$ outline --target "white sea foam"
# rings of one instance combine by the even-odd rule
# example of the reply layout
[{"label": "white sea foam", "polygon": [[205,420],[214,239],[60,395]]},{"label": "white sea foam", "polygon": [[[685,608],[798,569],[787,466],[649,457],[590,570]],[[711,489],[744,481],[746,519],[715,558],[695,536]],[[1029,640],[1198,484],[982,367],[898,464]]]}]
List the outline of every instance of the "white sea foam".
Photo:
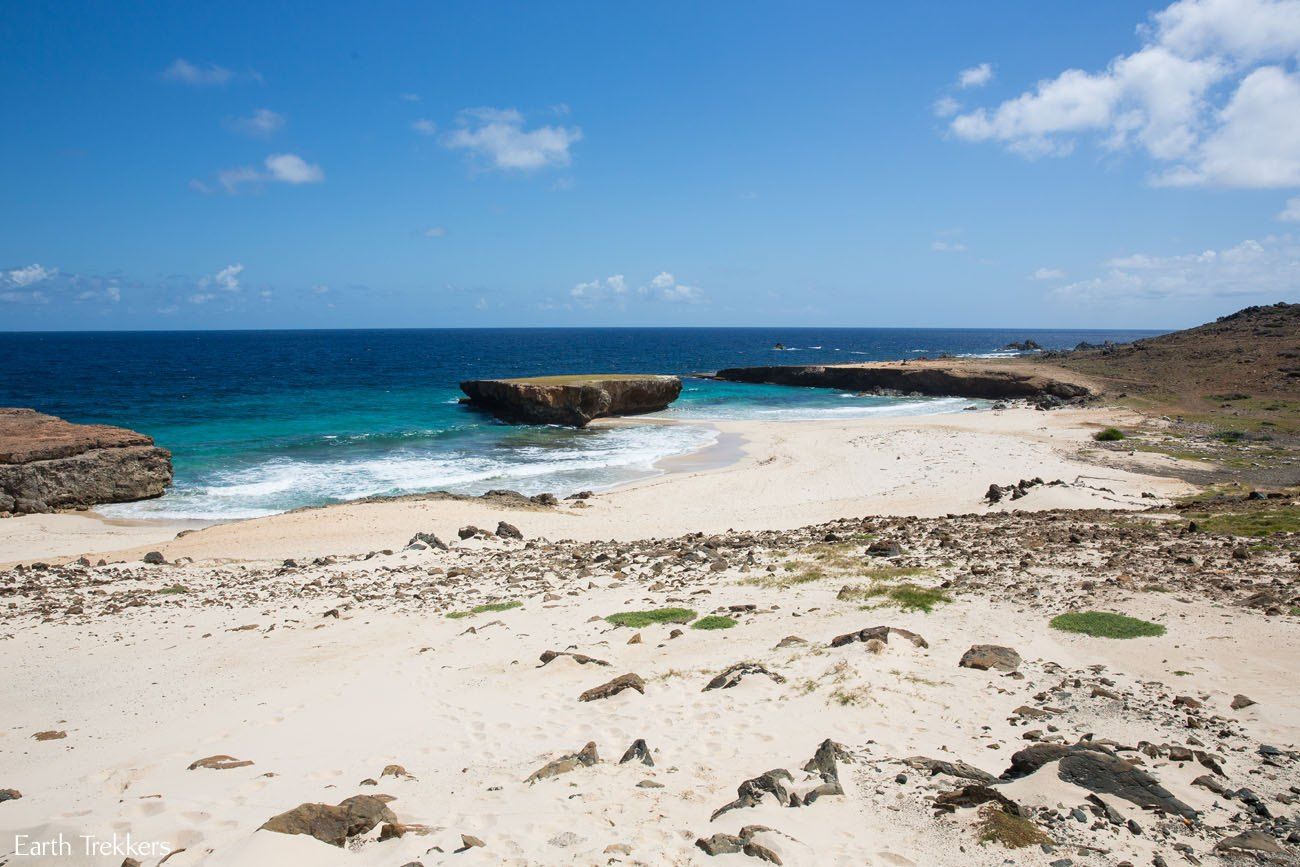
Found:
[{"label": "white sea foam", "polygon": [[702,448],[716,440],[716,432],[703,425],[632,425],[573,434],[552,444],[486,447],[483,452],[425,450],[397,448],[385,454],[308,460],[276,456],[250,466],[215,471],[191,482],[182,482],[161,499],[103,507],[102,512],[117,517],[185,518],[223,520],[269,515],[304,505],[346,501],[374,495],[391,495],[439,490],[477,494],[493,488],[510,488],[529,494],[547,491],[562,495],[578,490],[606,488],[660,472],[655,465],[661,459]]}]

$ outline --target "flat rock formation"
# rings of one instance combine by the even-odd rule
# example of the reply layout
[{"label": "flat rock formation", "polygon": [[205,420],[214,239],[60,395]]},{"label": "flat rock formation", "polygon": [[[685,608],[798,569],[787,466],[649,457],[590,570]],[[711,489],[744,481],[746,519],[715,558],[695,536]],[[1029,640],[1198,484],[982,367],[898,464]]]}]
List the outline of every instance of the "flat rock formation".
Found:
[{"label": "flat rock formation", "polygon": [[975,366],[958,363],[909,362],[856,365],[803,365],[732,368],[718,371],[715,378],[727,381],[835,388],[854,391],[879,389],[927,395],[993,399],[1036,398],[1045,396],[1066,399],[1088,396],[1091,392],[1088,386],[1051,377],[1040,372],[999,366]]},{"label": "flat rock formation", "polygon": [[642,375],[581,375],[465,381],[459,384],[471,404],[482,407],[501,419],[510,423],[555,424],[583,427],[595,418],[649,413],[664,409],[678,397],[682,388],[680,380],[674,376]]},{"label": "flat rock formation", "polygon": [[149,436],[113,426],[73,424],[56,417],[21,408],[0,408],[0,513],[40,513],[68,507],[85,507],[101,503],[134,501],[160,496],[173,478],[170,452],[155,446]]}]

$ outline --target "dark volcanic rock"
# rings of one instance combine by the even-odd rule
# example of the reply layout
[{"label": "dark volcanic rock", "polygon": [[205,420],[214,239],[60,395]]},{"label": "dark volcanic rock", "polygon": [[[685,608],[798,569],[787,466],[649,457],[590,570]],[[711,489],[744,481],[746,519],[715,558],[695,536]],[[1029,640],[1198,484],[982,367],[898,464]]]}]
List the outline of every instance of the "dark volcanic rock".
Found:
[{"label": "dark volcanic rock", "polygon": [[1019,654],[1011,648],[994,645],[974,645],[964,654],[959,663],[960,667],[982,670],[996,669],[1004,671],[1016,671],[1021,661]]},{"label": "dark volcanic rock", "polygon": [[531,774],[525,781],[530,783],[567,773],[581,767],[588,767],[592,766],[600,761],[595,742],[588,742],[580,751],[562,756],[548,763]]},{"label": "dark volcanic rock", "polygon": [[151,438],[125,429],[103,425],[78,425],[28,409],[0,408],[0,512],[45,512],[53,509],[146,499],[160,496],[173,479],[170,452],[153,445]]},{"label": "dark volcanic rock", "polygon": [[825,387],[854,391],[884,389],[908,393],[990,399],[1029,398],[1047,395],[1065,399],[1088,396],[1090,391],[1082,385],[1010,368],[985,368],[968,365],[946,364],[888,363],[850,366],[801,365],[734,368],[717,371],[716,378],[730,381]]},{"label": "dark volcanic rock", "polygon": [[645,694],[645,684],[643,679],[635,673],[627,673],[599,686],[587,690],[580,695],[579,700],[585,702],[612,697],[627,689],[633,689],[642,694]]},{"label": "dark volcanic rock", "polygon": [[513,423],[556,424],[583,427],[595,418],[646,413],[664,409],[678,397],[682,388],[680,378],[669,376],[594,375],[541,377],[525,379],[471,380],[459,383],[470,402],[486,409],[502,420]]},{"label": "dark volcanic rock", "polygon": [[355,795],[334,806],[316,803],[304,803],[291,810],[273,817],[258,829],[287,834],[304,834],[338,847],[343,847],[348,838],[369,832],[381,822],[397,823],[397,818],[386,805],[386,796]]},{"label": "dark volcanic rock", "polygon": [[1195,819],[1196,811],[1176,798],[1159,784],[1153,777],[1129,762],[1109,754],[1093,750],[1077,749],[1061,758],[1058,769],[1060,778],[1094,792],[1114,795],[1143,807],[1157,807],[1168,813]]}]

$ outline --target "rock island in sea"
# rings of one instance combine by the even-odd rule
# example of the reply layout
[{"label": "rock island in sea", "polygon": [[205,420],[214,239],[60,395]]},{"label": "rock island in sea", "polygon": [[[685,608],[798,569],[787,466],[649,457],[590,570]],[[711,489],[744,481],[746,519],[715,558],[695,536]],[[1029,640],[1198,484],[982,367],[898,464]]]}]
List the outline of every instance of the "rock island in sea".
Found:
[{"label": "rock island in sea", "polygon": [[612,375],[565,375],[510,379],[469,380],[459,384],[471,405],[480,406],[504,421],[512,423],[555,424],[583,427],[596,418],[649,413],[664,409],[679,397],[682,387],[680,379],[676,376],[616,374]]}]

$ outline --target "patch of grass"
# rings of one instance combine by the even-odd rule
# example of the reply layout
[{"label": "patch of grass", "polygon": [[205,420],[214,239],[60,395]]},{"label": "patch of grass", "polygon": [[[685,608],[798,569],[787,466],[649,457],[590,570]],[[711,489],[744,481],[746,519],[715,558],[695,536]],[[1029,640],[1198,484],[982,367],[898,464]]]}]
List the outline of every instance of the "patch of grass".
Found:
[{"label": "patch of grass", "polygon": [[711,615],[699,619],[691,624],[691,628],[703,630],[713,630],[728,629],[738,625],[737,621],[727,616]]},{"label": "patch of grass", "polygon": [[621,612],[607,616],[605,620],[613,625],[634,628],[641,628],[654,624],[672,623],[685,624],[695,619],[697,615],[695,611],[683,608],[670,607],[650,610]]},{"label": "patch of grass", "polygon": [[880,582],[875,582],[868,586],[846,587],[840,593],[838,598],[852,600],[875,600],[878,605],[892,605],[907,611],[921,611],[928,613],[938,604],[951,602],[952,598],[946,593],[938,589],[921,587],[911,583],[892,585]]},{"label": "patch of grass", "polygon": [[449,612],[445,616],[452,619],[458,619],[490,612],[498,612],[520,607],[523,603],[516,600],[484,604],[476,606],[466,611]]},{"label": "patch of grass", "polygon": [[1050,627],[1063,631],[1084,634],[1089,636],[1122,639],[1159,636],[1165,634],[1166,628],[1162,625],[1115,613],[1094,611],[1071,612],[1057,616],[1050,621]]},{"label": "patch of grass", "polygon": [[1172,671],[1173,675],[1182,677],[1187,676],[1191,676],[1192,672],[1181,670]]},{"label": "patch of grass", "polygon": [[1108,427],[1092,435],[1095,440],[1101,442],[1109,442],[1122,440],[1126,438],[1124,433],[1115,427]]},{"label": "patch of grass", "polygon": [[1247,537],[1262,537],[1279,532],[1300,532],[1300,507],[1282,507],[1274,509],[1265,509],[1240,513],[1189,513],[1189,517],[1197,523],[1199,528],[1205,532]]},{"label": "patch of grass", "polygon": [[1222,430],[1212,434],[1213,438],[1225,443],[1236,443],[1242,441],[1245,437],[1245,432],[1238,430]]},{"label": "patch of grass", "polygon": [[996,843],[1010,849],[1021,848],[1052,843],[1051,838],[1041,829],[1032,822],[1007,812],[999,806],[985,806],[981,811],[976,827],[978,839],[983,844]]},{"label": "patch of grass", "polygon": [[185,594],[189,592],[188,588],[181,584],[177,583],[172,585],[166,586],[156,591],[160,594],[168,595],[181,594]]},{"label": "patch of grass", "polygon": [[1220,402],[1230,402],[1250,399],[1251,395],[1238,392],[1233,393],[1215,394],[1206,395],[1207,399]]},{"label": "patch of grass", "polygon": [[1300,606],[1294,606],[1290,608],[1289,615],[1295,617],[1300,617]]}]

